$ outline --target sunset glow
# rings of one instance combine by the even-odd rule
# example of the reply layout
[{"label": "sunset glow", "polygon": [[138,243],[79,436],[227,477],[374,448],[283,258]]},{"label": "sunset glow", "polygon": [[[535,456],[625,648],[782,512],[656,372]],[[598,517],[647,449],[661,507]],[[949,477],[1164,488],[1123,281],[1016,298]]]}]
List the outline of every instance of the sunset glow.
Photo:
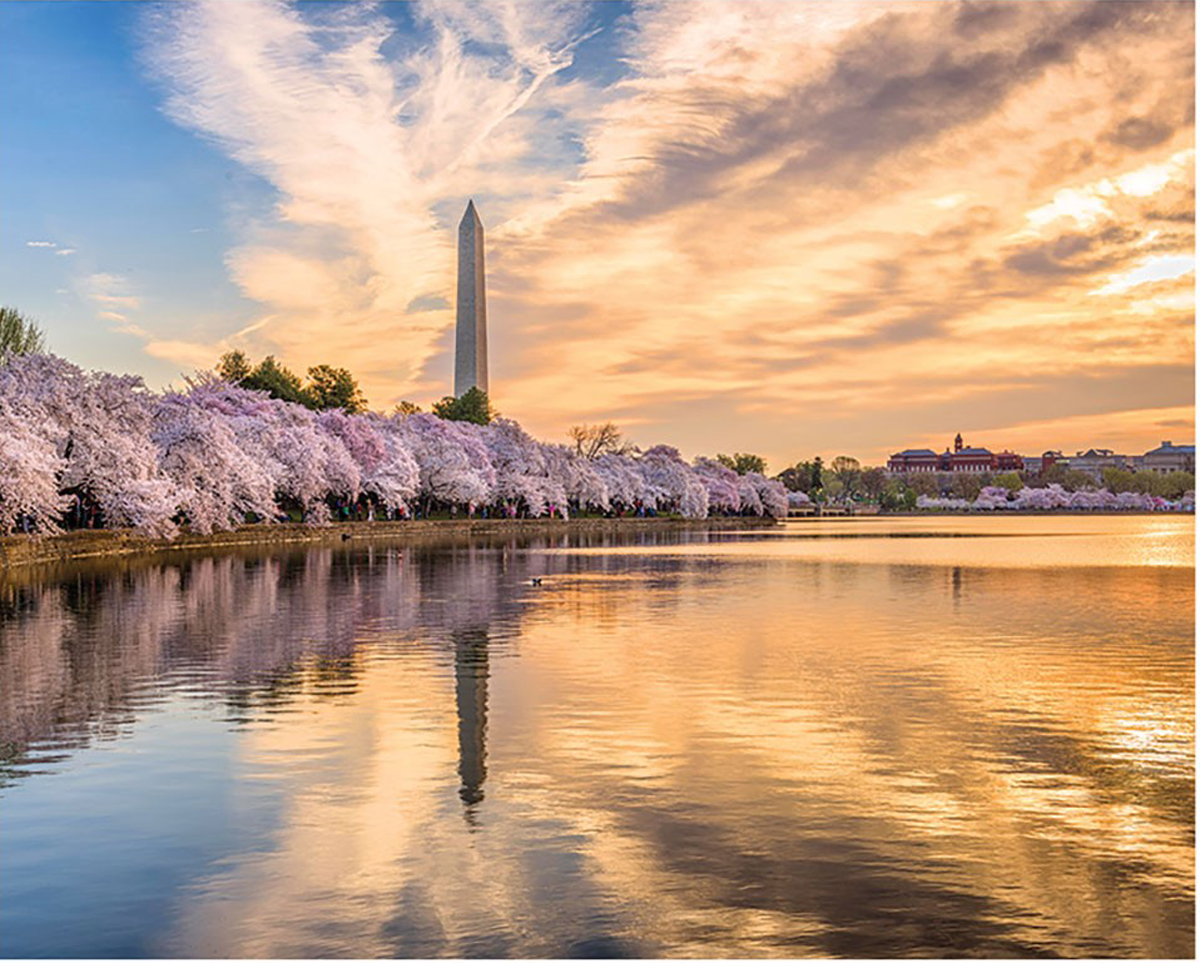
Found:
[{"label": "sunset glow", "polygon": [[39,319],[55,352],[85,367],[137,373],[159,388],[237,348],[302,369],[324,362],[352,369],[376,410],[406,399],[424,405],[451,392],[456,223],[473,197],[488,231],[491,394],[497,407],[537,437],[562,441],[569,425],[613,419],[640,445],[668,442],[689,456],[736,449],[764,454],[775,472],[804,456],[848,453],[874,464],[909,444],[944,448],[956,431],[997,451],[1106,447],[1140,453],[1169,438],[1190,443],[1194,432],[1194,9],[1192,3],[691,3],[0,5],[0,195],[3,298]]}]

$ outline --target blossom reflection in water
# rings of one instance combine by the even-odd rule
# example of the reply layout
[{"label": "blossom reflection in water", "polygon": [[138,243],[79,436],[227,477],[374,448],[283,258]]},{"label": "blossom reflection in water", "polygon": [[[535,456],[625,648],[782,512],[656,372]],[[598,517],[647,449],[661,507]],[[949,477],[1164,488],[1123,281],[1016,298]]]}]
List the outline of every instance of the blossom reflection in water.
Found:
[{"label": "blossom reflection in water", "polygon": [[[0,797],[0,924],[4,954],[269,956],[590,955],[1191,955],[1193,892],[1192,568],[1174,563],[1137,564],[1132,543],[1162,536],[1164,519],[1103,519],[1005,520],[980,536],[1005,543],[1003,567],[983,566],[981,543],[927,519],[921,540],[892,538],[897,528],[858,528],[867,537],[817,539],[804,527],[752,536],[669,535],[611,543],[595,538],[242,554],[75,569],[3,589],[0,716],[9,750]],[[1175,547],[1191,537],[1190,520],[1171,520]],[[846,556],[875,543],[876,563]]]}]

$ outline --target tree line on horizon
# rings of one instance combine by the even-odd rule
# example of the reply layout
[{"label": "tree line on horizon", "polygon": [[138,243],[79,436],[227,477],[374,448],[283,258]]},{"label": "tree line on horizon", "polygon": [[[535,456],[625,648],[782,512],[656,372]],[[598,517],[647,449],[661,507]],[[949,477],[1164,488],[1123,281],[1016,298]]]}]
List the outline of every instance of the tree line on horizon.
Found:
[{"label": "tree line on horizon", "polygon": [[[1014,498],[1019,491],[1056,486],[1066,493],[1104,491],[1117,495],[1128,493],[1175,500],[1194,490],[1194,475],[1184,472],[1160,473],[1104,468],[1099,481],[1088,473],[1055,465],[1038,472],[908,474],[892,476],[881,467],[864,468],[856,458],[839,454],[827,467],[820,456],[789,466],[771,478],[791,494],[793,503],[874,504],[885,510],[912,510],[922,498],[974,502],[987,489],[1006,489]],[[368,413],[367,402],[350,370],[321,363],[309,368],[304,380],[270,355],[255,364],[241,350],[222,354],[215,368],[215,376],[227,384],[317,412],[339,411],[351,416]],[[573,455],[587,462],[606,456],[635,457],[642,454],[610,420],[601,424],[572,426],[567,433]],[[24,354],[36,354],[45,350],[45,335],[33,321],[14,308],[0,307],[0,365]],[[474,387],[460,397],[447,396],[432,405],[430,414],[438,419],[487,426],[502,418],[485,393]],[[768,477],[766,459],[750,452],[717,453],[715,464],[738,476]],[[390,411],[393,417],[405,418],[422,412],[420,406],[402,400]]]},{"label": "tree line on horizon", "polygon": [[533,439],[515,421],[497,416],[481,391],[452,400],[457,418],[398,407],[390,414],[368,411],[352,379],[327,366],[314,367],[306,384],[269,358],[254,366],[244,357],[226,357],[216,371],[196,373],[180,390],[148,391],[141,377],[86,370],[38,349],[45,346],[21,317],[16,338],[6,340],[0,372],[0,532],[46,533],[66,528],[133,528],[151,536],[170,537],[183,528],[203,534],[248,523],[302,520],[313,525],[352,518],[610,516],[786,515],[785,486],[752,471],[741,475],[709,458],[685,461],[676,449],[662,444],[643,451],[622,444],[615,430],[600,430],[598,444],[586,451]]}]

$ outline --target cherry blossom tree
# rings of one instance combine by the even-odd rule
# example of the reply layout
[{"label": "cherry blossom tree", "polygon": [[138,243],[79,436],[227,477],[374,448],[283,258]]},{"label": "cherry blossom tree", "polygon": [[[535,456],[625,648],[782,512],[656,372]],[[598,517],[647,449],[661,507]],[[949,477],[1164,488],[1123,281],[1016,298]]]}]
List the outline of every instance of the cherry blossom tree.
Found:
[{"label": "cherry blossom tree", "polygon": [[812,504],[810,499],[807,493],[800,491],[790,491],[787,496],[788,508],[798,508],[807,506]]},{"label": "cherry blossom tree", "polygon": [[741,498],[739,492],[739,476],[734,470],[712,459],[702,456],[695,459],[693,463],[693,471],[705,485],[708,495],[710,510],[720,512],[737,513],[741,507]]},{"label": "cherry blossom tree", "polygon": [[416,413],[405,418],[397,425],[400,436],[415,458],[419,471],[419,491],[426,499],[446,504],[484,504],[490,501],[496,478],[485,447],[462,426],[469,423],[450,422],[426,413]]},{"label": "cherry blossom tree", "polygon": [[236,527],[249,519],[271,521],[276,511],[273,480],[264,466],[245,450],[227,419],[201,404],[194,396],[180,392],[168,392],[159,401],[155,410],[152,437],[158,449],[159,467],[174,485],[181,510],[191,530],[201,534]]},{"label": "cherry blossom tree", "polygon": [[587,510],[624,512],[644,509],[701,518],[712,512],[785,515],[789,501],[784,486],[753,471],[740,475],[705,457],[688,466],[676,449],[662,444],[646,451],[611,451],[590,459],[564,445],[539,442],[508,418],[484,425],[415,413],[393,416],[332,410],[319,413],[260,391],[234,386],[212,374],[198,374],[180,390],[150,393],[139,378],[85,371],[52,355],[27,355],[0,367],[0,529],[53,530],[74,496],[77,524],[86,505],[86,521],[170,537],[180,524],[201,534],[254,521],[271,522],[297,507],[310,524],[328,521],[330,505],[344,509],[364,495],[389,510],[405,509],[413,498],[423,497],[427,510],[435,505],[470,511],[488,505],[535,517]]},{"label": "cherry blossom tree", "polygon": [[65,469],[66,461],[58,454],[55,439],[58,434],[57,427],[44,419],[39,423],[16,413],[5,400],[0,399],[0,535],[18,526],[20,520],[40,533],[58,529],[58,521],[69,500],[59,493],[59,478]]},{"label": "cherry blossom tree", "polygon": [[997,486],[987,486],[982,489],[972,505],[975,510],[1004,510],[1010,507],[1008,488]]},{"label": "cherry blossom tree", "polygon": [[66,461],[58,483],[61,492],[76,493],[94,502],[108,527],[134,527],[154,536],[169,536],[176,530],[172,521],[178,499],[173,485],[159,470],[157,450],[151,437],[154,400],[140,378],[85,371],[55,356],[42,354],[17,357],[0,370],[0,399],[33,423],[49,422],[45,430],[55,438],[56,453]]},{"label": "cherry blossom tree", "polygon": [[744,478],[750,479],[761,504],[763,513],[776,518],[787,517],[787,490],[782,483],[768,478],[757,472],[747,472]]},{"label": "cherry blossom tree", "polygon": [[705,483],[689,469],[675,448],[665,445],[657,445],[645,452],[635,461],[644,481],[648,506],[661,511],[678,511],[686,517],[706,517],[708,512],[708,492]]},{"label": "cherry blossom tree", "polygon": [[642,474],[638,469],[633,459],[628,456],[610,453],[600,456],[592,462],[597,474],[605,485],[609,493],[610,505],[628,510],[634,509],[639,503],[646,503],[649,494]]}]

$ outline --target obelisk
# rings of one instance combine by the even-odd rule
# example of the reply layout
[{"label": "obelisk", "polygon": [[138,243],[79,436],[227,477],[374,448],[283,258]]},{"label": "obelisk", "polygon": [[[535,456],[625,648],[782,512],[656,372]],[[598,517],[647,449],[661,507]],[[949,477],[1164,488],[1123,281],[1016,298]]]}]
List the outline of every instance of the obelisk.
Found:
[{"label": "obelisk", "polygon": [[473,202],[469,202],[459,226],[457,310],[454,393],[458,398],[475,386],[487,394],[488,388],[485,270],[483,227]]}]

